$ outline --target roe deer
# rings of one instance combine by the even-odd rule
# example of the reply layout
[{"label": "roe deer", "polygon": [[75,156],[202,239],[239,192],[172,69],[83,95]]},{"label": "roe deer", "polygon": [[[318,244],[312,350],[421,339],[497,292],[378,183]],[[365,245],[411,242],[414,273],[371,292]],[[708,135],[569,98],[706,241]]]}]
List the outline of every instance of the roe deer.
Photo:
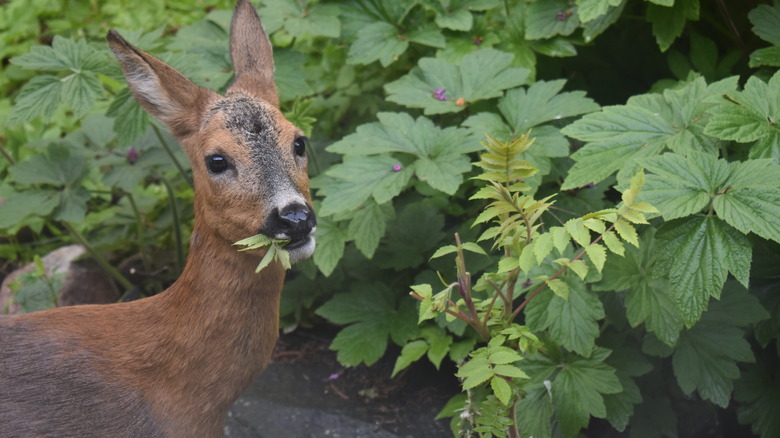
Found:
[{"label": "roe deer", "polygon": [[153,297],[126,303],[59,308],[30,314],[0,318],[0,437],[221,437],[224,418],[234,400],[267,365],[278,335],[279,302],[285,269],[277,262],[254,274],[265,249],[240,252],[231,243],[258,233],[291,241],[285,246],[294,262],[313,254],[316,219],[312,210],[307,171],[306,140],[301,131],[282,116],[273,79],[272,47],[249,0],[239,0],[234,12],[230,34],[230,50],[236,77],[224,96],[198,86],[170,66],[130,45],[113,29],[106,37],[139,104],[171,129],[191,161],[195,190],[195,220],[189,256],[180,278],[165,291]]}]

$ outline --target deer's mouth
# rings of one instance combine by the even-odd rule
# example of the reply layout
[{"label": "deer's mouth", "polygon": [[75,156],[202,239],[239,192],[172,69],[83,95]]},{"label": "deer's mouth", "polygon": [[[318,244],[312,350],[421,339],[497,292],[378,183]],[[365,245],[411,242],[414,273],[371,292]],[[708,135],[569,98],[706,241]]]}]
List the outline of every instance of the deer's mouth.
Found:
[{"label": "deer's mouth", "polygon": [[310,257],[313,253],[316,246],[315,239],[312,232],[310,235],[292,240],[283,247],[289,252],[291,261],[293,263]]}]

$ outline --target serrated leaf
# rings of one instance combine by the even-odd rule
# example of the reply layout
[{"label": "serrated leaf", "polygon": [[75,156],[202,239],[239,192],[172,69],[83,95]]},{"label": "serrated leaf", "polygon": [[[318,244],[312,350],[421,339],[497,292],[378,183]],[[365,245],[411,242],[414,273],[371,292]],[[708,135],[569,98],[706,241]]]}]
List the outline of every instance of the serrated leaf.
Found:
[{"label": "serrated leaf", "polygon": [[62,86],[60,99],[71,107],[77,116],[81,116],[87,113],[94,105],[98,97],[103,94],[103,86],[95,74],[91,72],[80,72],[61,78]]},{"label": "serrated leaf", "polygon": [[606,14],[610,7],[614,7],[620,5],[625,0],[577,0],[577,7],[578,5],[577,13],[581,22],[585,23],[593,20],[600,16]]},{"label": "serrated leaf", "polygon": [[5,229],[15,226],[21,223],[30,216],[37,216],[44,217],[52,213],[59,204],[60,199],[56,190],[36,190],[30,189],[8,197],[0,206],[0,228]]},{"label": "serrated leaf", "polygon": [[384,22],[375,22],[360,29],[357,34],[357,38],[350,47],[348,54],[348,62],[354,64],[369,64],[375,61],[379,61],[383,67],[386,67],[398,59],[398,57],[407,50],[409,43],[406,39],[399,38],[400,33],[396,27],[391,24]]},{"label": "serrated leaf", "polygon": [[314,263],[325,276],[329,276],[333,271],[343,256],[347,237],[342,229],[341,229],[334,223],[325,219],[318,219],[316,237],[317,243],[313,258]]},{"label": "serrated leaf", "polygon": [[606,251],[604,247],[597,243],[586,246],[585,249],[589,259],[593,264],[600,273],[603,268],[604,264],[606,260]]},{"label": "serrated leaf", "polygon": [[395,376],[399,372],[418,360],[428,351],[429,347],[428,343],[423,340],[416,340],[408,343],[403,347],[400,354],[396,360],[393,370],[391,374],[391,378]]},{"label": "serrated leaf", "polygon": [[753,26],[752,31],[762,39],[776,46],[780,46],[780,5],[776,2],[773,6],[767,5],[759,5],[748,13],[748,17]]},{"label": "serrated leaf", "polygon": [[[692,328],[682,332],[672,359],[672,363],[676,378],[683,392],[689,394],[696,390],[701,397],[725,408],[729,404],[733,382],[740,374],[736,362],[747,362],[755,360],[749,344],[744,338],[744,327],[762,317],[768,316],[766,312],[754,297],[738,287],[731,289],[726,289],[721,300],[712,302],[710,311],[705,313],[700,321]],[[745,307],[742,320],[737,320],[731,315],[733,306]]]},{"label": "serrated leaf", "polygon": [[751,245],[745,236],[718,218],[709,216],[694,216],[667,222],[661,227],[657,235],[660,268],[668,272],[673,288],[673,294],[687,326],[691,326],[696,322],[707,307],[710,296],[718,298],[729,271],[746,284],[752,257]]},{"label": "serrated leaf", "polygon": [[553,244],[559,254],[563,254],[565,250],[569,243],[569,235],[565,228],[561,227],[552,227],[550,230],[553,240]]},{"label": "serrated leaf", "polygon": [[547,280],[546,283],[548,285],[555,295],[565,300],[568,300],[569,294],[569,289],[567,284],[563,280],[559,279]]},{"label": "serrated leaf", "polygon": [[508,405],[512,395],[512,390],[509,384],[502,378],[498,376],[494,376],[491,380],[491,387],[495,395],[504,405]]},{"label": "serrated leaf", "polygon": [[321,36],[336,38],[340,35],[339,9],[333,5],[315,4],[311,6],[292,0],[267,0],[260,11],[265,29],[269,35],[282,28],[293,37],[297,38],[304,35]]},{"label": "serrated leaf", "polygon": [[329,349],[337,351],[337,358],[340,363],[346,366],[356,366],[363,363],[370,366],[380,359],[384,353],[387,346],[387,330],[383,325],[381,321],[361,321],[342,329],[333,340]]},{"label": "serrated leaf", "polygon": [[762,361],[755,365],[749,365],[743,371],[740,379],[735,384],[734,398],[739,404],[737,410],[738,421],[742,424],[750,424],[752,432],[765,438],[780,436],[780,380],[777,375],[778,371],[775,367]]},{"label": "serrated leaf", "polygon": [[741,92],[732,92],[728,94],[728,99],[722,99],[721,104],[708,111],[712,116],[703,133],[727,140],[733,140],[743,143],[756,142],[751,148],[749,156],[753,158],[772,158],[776,163],[780,158],[780,125],[776,122],[780,121],[780,109],[774,104],[780,97],[780,73],[776,72],[766,83],[757,77],[751,75]]},{"label": "serrated leaf", "polygon": [[604,394],[616,394],[622,391],[622,387],[613,367],[603,362],[609,352],[606,348],[596,347],[591,358],[584,358],[573,355],[566,361],[564,366],[552,382],[552,401],[564,436],[574,436],[581,429],[587,426],[591,416],[599,418],[605,418],[607,414],[606,407],[604,403]]},{"label": "serrated leaf", "polygon": [[475,357],[465,364],[466,365],[461,366],[456,375],[457,376],[465,379],[462,385],[463,389],[466,390],[473,388],[478,385],[485,382],[495,375],[492,370],[489,363],[485,357]]},{"label": "serrated leaf", "polygon": [[581,280],[584,280],[587,275],[589,270],[588,265],[584,261],[580,260],[573,260],[568,265],[570,269],[576,273]]},{"label": "serrated leaf", "polygon": [[537,264],[541,264],[544,259],[551,253],[553,248],[552,235],[548,233],[544,233],[542,234],[538,234],[534,240],[534,247],[533,245],[534,254],[536,258]]},{"label": "serrated leaf", "polygon": [[604,268],[601,282],[593,286],[595,290],[626,291],[625,299],[626,317],[633,328],[644,323],[648,331],[653,332],[659,340],[670,346],[674,346],[683,326],[683,321],[672,294],[669,281],[655,273],[657,252],[654,229],[650,228],[642,234],[640,246],[626,248],[624,257],[609,257]]},{"label": "serrated leaf", "polygon": [[660,49],[664,52],[669,48],[676,38],[681,35],[687,20],[697,21],[699,17],[699,0],[676,0],[666,6],[659,6],[655,4],[648,5],[647,14],[647,20],[651,22],[653,31]]},{"label": "serrated leaf", "polygon": [[62,83],[59,78],[49,75],[42,75],[34,77],[25,84],[20,91],[17,97],[14,105],[6,121],[6,125],[12,125],[30,121],[40,116],[47,120],[51,119],[60,103],[60,95],[62,88]]},{"label": "serrated leaf", "polygon": [[634,245],[634,246],[638,246],[638,239],[636,231],[634,227],[626,221],[621,218],[614,223],[615,229],[622,239]]},{"label": "serrated leaf", "polygon": [[412,108],[422,108],[427,115],[461,111],[474,102],[501,96],[503,89],[515,87],[523,83],[529,72],[525,69],[509,67],[514,55],[491,49],[483,49],[464,56],[458,65],[436,58],[422,58],[409,74],[384,86],[388,94],[387,100]]},{"label": "serrated leaf", "polygon": [[603,240],[607,248],[612,252],[618,255],[624,256],[625,248],[623,244],[616,236],[614,232],[609,231],[603,234]]},{"label": "serrated leaf", "polygon": [[559,35],[567,36],[571,34],[578,28],[580,23],[577,15],[572,12],[571,5],[565,0],[549,0],[542,2],[536,2],[530,3],[527,7],[527,12],[525,18],[525,38],[529,40],[548,39],[554,36]]},{"label": "serrated leaf", "polygon": [[386,230],[386,218],[380,206],[374,202],[367,202],[355,214],[349,224],[347,231],[347,235],[354,239],[356,247],[368,258],[371,258],[379,244],[380,240],[384,235]]},{"label": "serrated leaf", "polygon": [[519,262],[517,257],[509,257],[499,260],[498,269],[497,273],[502,273],[511,271],[515,269],[519,268]]},{"label": "serrated leaf", "polygon": [[582,220],[578,218],[567,220],[564,227],[568,233],[576,243],[583,247],[587,247],[591,243],[590,238],[590,233],[584,225]]},{"label": "serrated leaf", "polygon": [[390,200],[399,194],[405,187],[412,175],[411,169],[406,168],[395,172],[393,166],[397,165],[397,161],[392,156],[346,157],[342,163],[331,167],[325,173],[339,180],[320,189],[320,193],[324,198],[319,212],[319,216],[328,216],[338,212],[354,210],[363,205],[369,197],[373,197],[377,204],[381,204]]},{"label": "serrated leaf", "polygon": [[498,375],[503,376],[514,378],[519,378],[528,379],[529,377],[524,371],[516,366],[512,365],[501,364],[499,365],[495,365],[493,368],[494,373]]},{"label": "serrated leaf", "polygon": [[566,279],[569,286],[569,299],[565,300],[552,293],[541,293],[529,302],[525,312],[527,324],[535,333],[547,329],[554,340],[561,345],[586,357],[590,355],[595,345],[595,339],[599,333],[597,321],[605,317],[604,308],[597,296],[586,288],[582,282],[576,277],[571,276]]},{"label": "serrated leaf", "polygon": [[702,133],[709,120],[707,110],[716,104],[715,97],[734,92],[737,83],[735,76],[707,85],[703,78],[697,78],[678,90],[667,90],[662,94],[653,94],[634,96],[623,106],[603,107],[601,112],[589,114],[563,129],[563,134],[588,142],[571,156],[576,161],[563,184],[563,190],[579,187],[594,182],[599,182],[618,171],[618,186],[623,185],[636,173],[638,160],[658,154],[666,149],[685,154],[691,151],[710,151],[720,146],[719,140]]}]

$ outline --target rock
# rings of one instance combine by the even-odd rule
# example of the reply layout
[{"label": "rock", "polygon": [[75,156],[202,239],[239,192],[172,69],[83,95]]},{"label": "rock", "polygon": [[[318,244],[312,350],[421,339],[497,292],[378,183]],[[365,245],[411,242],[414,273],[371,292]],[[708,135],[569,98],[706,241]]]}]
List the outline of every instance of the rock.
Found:
[{"label": "rock", "polygon": [[[59,274],[65,274],[59,294],[57,303],[59,307],[84,304],[104,304],[116,302],[120,297],[113,281],[91,260],[77,260],[87,252],[82,245],[75,244],[59,248],[46,255],[42,259],[48,275]],[[0,313],[8,307],[6,313],[13,314],[20,313],[20,306],[15,303],[7,305],[12,295],[9,285],[22,274],[32,271],[35,267],[33,262],[9,274],[3,281],[0,287]]]}]

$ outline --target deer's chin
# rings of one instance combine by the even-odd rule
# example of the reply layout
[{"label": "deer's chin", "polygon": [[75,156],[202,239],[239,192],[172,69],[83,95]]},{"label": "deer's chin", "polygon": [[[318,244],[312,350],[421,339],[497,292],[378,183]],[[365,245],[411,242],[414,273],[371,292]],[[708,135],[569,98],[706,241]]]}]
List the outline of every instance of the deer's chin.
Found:
[{"label": "deer's chin", "polygon": [[310,257],[313,253],[316,247],[315,238],[310,235],[303,239],[297,241],[293,241],[287,244],[285,247],[289,254],[291,263],[295,263]]}]

